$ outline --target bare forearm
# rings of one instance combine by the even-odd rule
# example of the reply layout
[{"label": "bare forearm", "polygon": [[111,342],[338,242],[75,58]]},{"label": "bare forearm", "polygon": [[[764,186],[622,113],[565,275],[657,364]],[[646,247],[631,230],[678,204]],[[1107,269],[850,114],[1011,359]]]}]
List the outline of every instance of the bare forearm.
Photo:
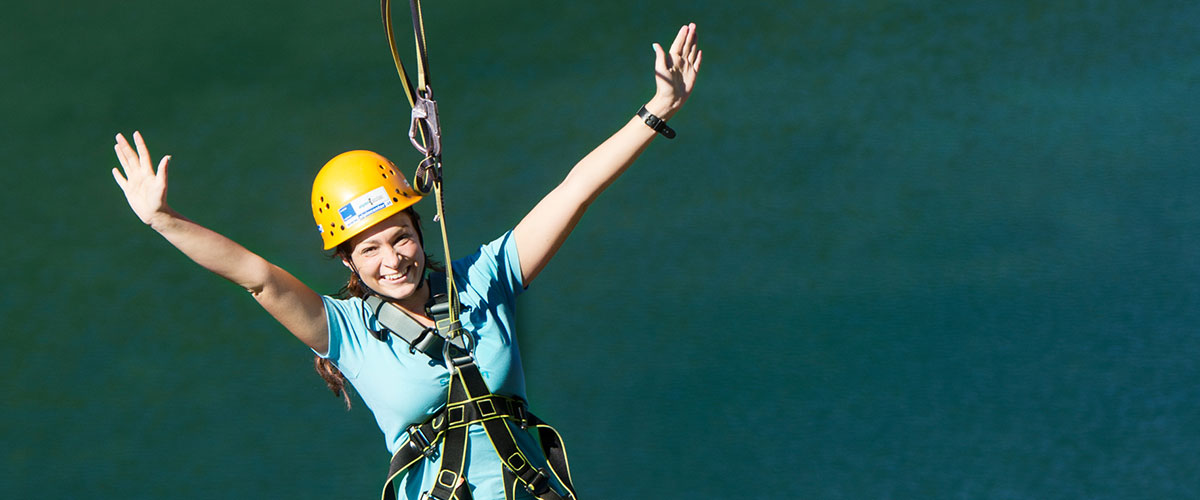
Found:
[{"label": "bare forearm", "polygon": [[571,192],[585,206],[591,203],[601,192],[615,181],[634,162],[656,137],[656,132],[647,126],[640,117],[633,116],[615,133],[579,161],[571,170],[557,189]]},{"label": "bare forearm", "polygon": [[271,264],[232,240],[218,233],[196,223],[169,208],[167,212],[160,212],[147,223],[169,242],[197,264],[253,293],[261,293],[269,278]]},{"label": "bare forearm", "polygon": [[[656,137],[657,133],[645,124],[641,118],[634,116],[615,133],[579,161],[570,171],[562,182],[538,203],[516,228],[517,243],[521,253],[522,272],[527,284],[536,277],[561,246],[592,202],[628,168]],[[652,101],[646,109],[661,109]]]}]

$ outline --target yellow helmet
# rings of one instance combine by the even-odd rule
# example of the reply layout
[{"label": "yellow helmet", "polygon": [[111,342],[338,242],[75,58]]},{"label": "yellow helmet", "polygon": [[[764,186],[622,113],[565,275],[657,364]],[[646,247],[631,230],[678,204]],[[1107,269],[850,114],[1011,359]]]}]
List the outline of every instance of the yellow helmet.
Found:
[{"label": "yellow helmet", "polygon": [[339,154],[324,165],[315,178],[312,191],[312,212],[326,250],[332,249],[362,231],[418,202],[422,197],[408,182],[391,161],[372,151],[356,150]]}]

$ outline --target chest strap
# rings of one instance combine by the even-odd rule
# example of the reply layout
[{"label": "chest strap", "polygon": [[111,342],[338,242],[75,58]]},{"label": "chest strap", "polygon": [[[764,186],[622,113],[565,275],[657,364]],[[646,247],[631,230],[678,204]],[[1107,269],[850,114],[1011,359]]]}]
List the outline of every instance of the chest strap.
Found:
[{"label": "chest strap", "polygon": [[[448,320],[449,301],[445,292],[446,287],[443,277],[436,273],[431,273],[425,284],[430,287],[430,300],[426,305],[426,312],[435,322],[436,327],[426,327],[400,308],[393,306],[377,295],[373,294],[363,299],[365,304],[381,328],[380,330],[369,330],[372,336],[378,340],[387,342],[389,336],[395,336],[408,345],[411,353],[421,352],[444,365],[445,354],[450,354],[456,359],[468,354],[467,336],[462,334],[461,323],[457,321],[452,322]],[[452,336],[452,340],[447,344],[446,338]]]}]

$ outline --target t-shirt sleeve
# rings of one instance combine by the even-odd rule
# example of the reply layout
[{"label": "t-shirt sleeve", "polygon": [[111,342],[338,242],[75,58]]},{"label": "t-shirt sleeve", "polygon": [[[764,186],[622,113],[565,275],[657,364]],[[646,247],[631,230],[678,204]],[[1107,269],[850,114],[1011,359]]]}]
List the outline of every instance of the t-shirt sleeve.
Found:
[{"label": "t-shirt sleeve", "polygon": [[329,338],[328,351],[324,353],[313,351],[316,355],[334,362],[346,376],[351,377],[355,374],[353,359],[358,350],[359,340],[354,333],[365,328],[361,312],[355,306],[358,299],[338,299],[328,296],[322,296],[325,307]]},{"label": "t-shirt sleeve", "polygon": [[480,247],[473,256],[454,262],[455,272],[465,279],[467,287],[482,296],[494,298],[498,291],[510,301],[525,290],[520,269],[520,261],[516,244],[512,231],[510,230],[495,240]]}]

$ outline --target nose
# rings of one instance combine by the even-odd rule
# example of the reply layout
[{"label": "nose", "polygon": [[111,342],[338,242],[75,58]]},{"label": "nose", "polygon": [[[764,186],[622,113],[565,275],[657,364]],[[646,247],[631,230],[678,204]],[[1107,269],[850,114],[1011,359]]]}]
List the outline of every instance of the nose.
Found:
[{"label": "nose", "polygon": [[393,249],[384,247],[386,248],[382,253],[381,258],[381,265],[392,270],[397,270],[400,264],[401,258],[398,252]]}]

